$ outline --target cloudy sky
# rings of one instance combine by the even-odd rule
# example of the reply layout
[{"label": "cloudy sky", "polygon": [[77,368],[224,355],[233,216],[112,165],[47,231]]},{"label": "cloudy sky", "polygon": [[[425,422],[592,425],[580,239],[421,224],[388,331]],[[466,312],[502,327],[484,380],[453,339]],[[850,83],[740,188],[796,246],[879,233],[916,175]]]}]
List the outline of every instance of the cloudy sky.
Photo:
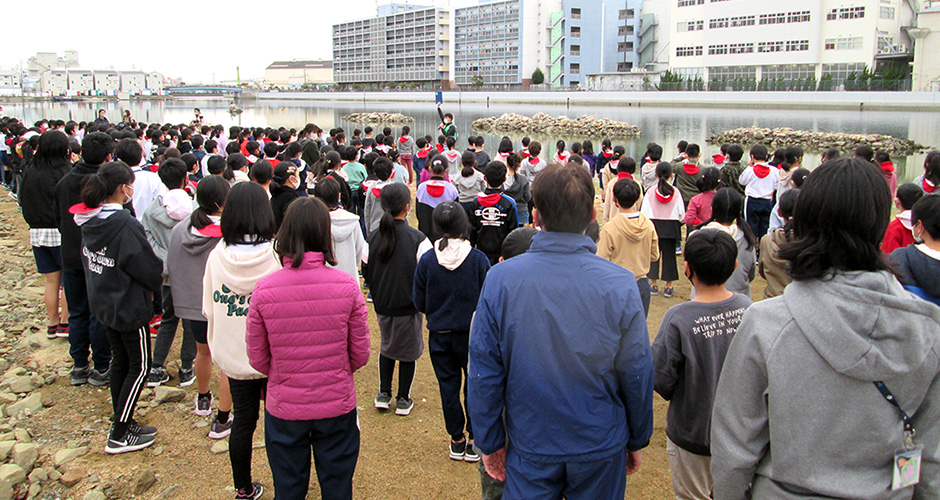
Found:
[{"label": "cloudy sky", "polygon": [[[211,1],[203,0],[185,1],[177,0],[135,1],[99,0],[90,3],[71,0],[44,0],[40,2],[3,2],[2,20],[5,43],[0,55],[0,69],[14,69],[37,52],[56,52],[61,56],[65,50],[78,50],[81,67],[88,69],[135,69],[160,72],[169,77],[180,77],[188,82],[234,80],[239,66],[243,79],[263,76],[265,67],[274,60],[297,59],[332,59],[331,28],[334,23],[375,16],[377,0],[304,0],[283,2],[234,0]],[[456,7],[477,3],[477,0],[436,0],[436,5]],[[431,1],[406,0],[411,4],[430,5]]]}]

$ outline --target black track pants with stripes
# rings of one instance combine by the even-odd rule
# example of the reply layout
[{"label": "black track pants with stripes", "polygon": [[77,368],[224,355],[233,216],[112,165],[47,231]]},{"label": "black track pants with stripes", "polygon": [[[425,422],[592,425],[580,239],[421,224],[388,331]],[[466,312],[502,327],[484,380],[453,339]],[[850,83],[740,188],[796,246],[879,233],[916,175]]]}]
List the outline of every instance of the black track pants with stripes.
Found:
[{"label": "black track pants with stripes", "polygon": [[135,407],[142,389],[144,388],[151,366],[151,349],[149,328],[146,324],[134,331],[128,331],[122,332],[106,327],[107,334],[111,345],[112,353],[112,360],[110,370],[110,387],[114,414],[115,430],[115,437],[122,437],[128,423],[132,420]]}]

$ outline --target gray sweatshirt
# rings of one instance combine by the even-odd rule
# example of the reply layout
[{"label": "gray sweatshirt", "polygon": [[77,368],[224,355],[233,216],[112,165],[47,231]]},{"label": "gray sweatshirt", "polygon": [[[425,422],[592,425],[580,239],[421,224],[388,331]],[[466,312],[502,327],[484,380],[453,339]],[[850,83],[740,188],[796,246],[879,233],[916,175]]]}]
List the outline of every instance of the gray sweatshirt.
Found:
[{"label": "gray sweatshirt", "polygon": [[716,388],[728,348],[736,332],[745,309],[752,304],[750,298],[735,294],[731,298],[715,303],[687,302],[674,306],[667,311],[652,346],[653,359],[656,371],[654,387],[657,393],[670,402],[667,417],[666,434],[672,441],[685,450],[700,455],[710,456],[710,417]]},{"label": "gray sweatshirt", "polygon": [[169,278],[176,316],[181,319],[203,321],[207,320],[203,314],[203,282],[208,256],[222,238],[194,234],[190,220],[187,219],[176,225],[171,232],[166,261],[169,273]]},{"label": "gray sweatshirt", "polygon": [[[907,293],[889,272],[840,273],[829,280],[796,281],[786,288],[783,296],[759,302],[747,310],[729,350],[720,379],[712,417],[711,448],[715,498],[721,500],[839,498],[845,499],[920,500],[940,498],[940,308]],[[893,457],[906,441],[899,411],[883,398],[872,381],[883,381],[912,419],[916,430],[915,443],[925,445],[920,485],[891,492]]]}]

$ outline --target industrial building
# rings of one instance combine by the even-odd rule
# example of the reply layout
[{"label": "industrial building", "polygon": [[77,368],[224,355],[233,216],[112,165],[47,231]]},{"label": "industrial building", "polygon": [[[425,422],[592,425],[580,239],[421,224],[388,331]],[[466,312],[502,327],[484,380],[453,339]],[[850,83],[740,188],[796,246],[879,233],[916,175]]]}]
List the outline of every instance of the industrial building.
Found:
[{"label": "industrial building", "polygon": [[333,69],[332,61],[308,60],[293,60],[289,61],[275,61],[265,68],[265,87],[274,87],[286,89],[293,88],[301,88],[307,85],[329,85],[333,83]]}]

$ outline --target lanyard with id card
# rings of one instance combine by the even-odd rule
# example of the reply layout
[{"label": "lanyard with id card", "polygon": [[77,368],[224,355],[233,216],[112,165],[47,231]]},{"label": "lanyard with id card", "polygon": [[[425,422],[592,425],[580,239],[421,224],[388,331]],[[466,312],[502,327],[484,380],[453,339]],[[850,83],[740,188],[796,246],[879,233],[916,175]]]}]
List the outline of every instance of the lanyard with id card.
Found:
[{"label": "lanyard with id card", "polygon": [[915,430],[909,416],[900,406],[895,397],[883,382],[877,380],[874,384],[886,401],[897,408],[902,418],[905,436],[905,448],[896,450],[892,464],[893,474],[892,487],[894,491],[913,486],[919,483],[923,449],[923,445],[917,446],[913,441]]}]

